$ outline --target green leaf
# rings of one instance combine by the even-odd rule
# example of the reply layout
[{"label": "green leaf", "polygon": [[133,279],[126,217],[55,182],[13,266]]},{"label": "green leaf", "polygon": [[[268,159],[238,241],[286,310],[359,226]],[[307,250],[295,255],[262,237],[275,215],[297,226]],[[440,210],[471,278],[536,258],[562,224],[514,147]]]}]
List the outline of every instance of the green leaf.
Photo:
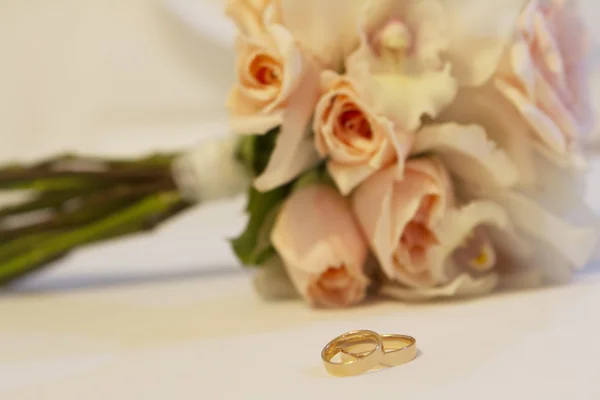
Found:
[{"label": "green leaf", "polygon": [[252,135],[245,136],[244,134],[239,141],[236,157],[247,169],[254,172],[255,156],[255,147],[258,136]]},{"label": "green leaf", "polygon": [[259,135],[252,135],[244,136],[240,141],[237,153],[237,157],[242,163],[248,167],[254,176],[258,176],[265,170],[267,166],[276,143],[280,128],[276,127],[266,133]]},{"label": "green leaf", "polygon": [[235,253],[238,258],[244,265],[253,266],[259,266],[266,262],[271,256],[275,255],[275,250],[270,241],[270,234],[274,224],[281,205],[290,192],[291,185],[287,185],[267,192],[262,193],[253,188],[250,189],[248,205],[247,210],[250,215],[248,223],[245,230],[238,238],[231,241],[232,246]]}]

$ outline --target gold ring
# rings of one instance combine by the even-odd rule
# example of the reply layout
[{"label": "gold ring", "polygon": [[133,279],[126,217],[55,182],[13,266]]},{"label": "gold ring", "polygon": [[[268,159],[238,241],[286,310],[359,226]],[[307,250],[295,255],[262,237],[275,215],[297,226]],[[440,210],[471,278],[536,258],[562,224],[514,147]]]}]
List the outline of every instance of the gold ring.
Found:
[{"label": "gold ring", "polygon": [[[410,336],[395,334],[384,334],[379,336],[381,336],[383,344],[383,357],[380,364],[385,367],[389,367],[396,366],[407,363],[415,359],[417,355],[416,339]],[[368,355],[368,352],[357,350],[353,351],[347,350],[342,353],[342,361],[346,361],[352,359],[364,357]],[[348,346],[354,350],[354,344]]]},{"label": "gold ring", "polygon": [[[375,332],[367,330],[358,330],[346,333],[337,337],[329,342],[323,349],[321,355],[323,361],[326,369],[330,374],[338,376],[352,376],[359,375],[377,367],[383,360],[383,344],[382,337]],[[348,352],[347,349],[355,346],[369,346],[370,349],[357,354]],[[335,361],[332,359],[339,354],[344,356],[341,361]]]},{"label": "gold ring", "polygon": [[382,337],[384,354],[381,364],[385,366],[396,366],[407,363],[415,359],[417,355],[416,339],[410,336],[394,334],[385,334],[380,336]]}]

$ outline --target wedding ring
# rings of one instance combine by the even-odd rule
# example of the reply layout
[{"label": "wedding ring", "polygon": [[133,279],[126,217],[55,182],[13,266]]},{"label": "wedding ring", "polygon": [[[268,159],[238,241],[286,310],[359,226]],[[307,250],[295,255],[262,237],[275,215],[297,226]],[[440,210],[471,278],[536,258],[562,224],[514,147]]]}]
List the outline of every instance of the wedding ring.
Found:
[{"label": "wedding ring", "polygon": [[394,334],[385,334],[381,335],[383,343],[383,361],[380,363],[385,366],[396,366],[407,363],[415,359],[417,355],[416,339],[410,336]]},{"label": "wedding ring", "polygon": [[[382,338],[383,346],[383,356],[380,364],[385,367],[389,367],[396,366],[407,363],[415,359],[417,355],[416,339],[410,336],[395,334],[384,334],[379,336]],[[351,359],[364,357],[368,355],[368,352],[363,351],[354,345],[350,345],[348,350],[347,348],[342,355],[342,361],[346,361]]]},{"label": "wedding ring", "polygon": [[[375,332],[367,330],[358,330],[343,334],[330,341],[323,349],[321,355],[323,361],[326,369],[330,374],[337,376],[352,376],[359,375],[377,367],[383,360],[383,344],[382,337]],[[363,348],[368,345],[368,350],[357,353],[348,352],[348,348],[355,347]],[[338,354],[342,356],[340,361],[334,359]]]}]

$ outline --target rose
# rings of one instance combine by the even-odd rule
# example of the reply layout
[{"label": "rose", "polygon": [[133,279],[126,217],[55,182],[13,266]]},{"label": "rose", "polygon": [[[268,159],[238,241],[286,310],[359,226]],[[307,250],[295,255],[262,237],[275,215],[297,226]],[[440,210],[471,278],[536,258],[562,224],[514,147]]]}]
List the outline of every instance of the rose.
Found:
[{"label": "rose", "polygon": [[587,39],[584,24],[578,13],[576,1],[552,0],[532,0],[525,9],[519,21],[515,35],[509,43],[504,57],[494,78],[494,84],[502,94],[519,112],[527,122],[536,141],[555,153],[562,154],[578,149],[578,143],[583,136],[588,134],[593,125],[589,88],[590,76],[587,55]]},{"label": "rose", "polygon": [[490,291],[497,285],[498,277],[494,268],[496,264],[496,252],[487,230],[488,225],[507,230],[507,215],[498,205],[485,201],[473,202],[460,207],[456,207],[452,183],[442,162],[436,158],[420,158],[407,161],[404,177],[398,180],[392,168],[385,169],[377,173],[362,184],[353,195],[353,208],[373,252],[389,280],[381,289],[383,294],[403,299],[424,299],[436,297],[465,296],[479,295]]},{"label": "rose", "polygon": [[369,281],[363,270],[367,253],[367,246],[346,200],[332,187],[321,185],[313,185],[298,190],[290,195],[280,211],[271,235],[272,243],[283,260],[288,273],[298,292],[314,306],[333,307],[344,307],[359,303],[365,296]]},{"label": "rose", "polygon": [[255,181],[253,186],[262,191],[267,191],[290,181],[300,173],[318,162],[319,158],[313,145],[305,134],[318,96],[318,84],[319,68],[311,57],[299,48],[295,40],[287,30],[280,25],[272,24],[265,28],[265,33],[256,37],[240,36],[237,43],[237,81],[232,88],[228,103],[231,115],[231,128],[235,133],[256,134],[264,134],[271,129],[280,126],[280,135],[265,171]]},{"label": "rose", "polygon": [[365,79],[356,79],[340,76],[327,70],[322,76],[322,95],[316,109],[314,121],[315,143],[321,156],[329,158],[327,165],[330,173],[343,195],[347,195],[362,181],[381,168],[395,163],[400,175],[414,135],[403,130],[399,125],[382,115],[378,114],[364,85]]},{"label": "rose", "polygon": [[435,230],[454,201],[450,179],[440,161],[432,158],[424,158],[407,161],[403,178],[398,179],[396,171],[392,168],[385,169],[372,176],[357,189],[353,197],[353,208],[373,251],[386,275],[391,279],[413,287],[432,287],[436,282],[430,270],[432,259],[431,249],[440,242]]},{"label": "rose", "polygon": [[236,47],[237,55],[237,81],[234,85],[228,102],[228,106],[232,115],[232,128],[234,132],[245,133],[264,133],[270,129],[282,123],[284,109],[290,97],[297,88],[302,77],[302,52],[297,46],[292,36],[286,30],[279,26],[271,26],[268,31],[269,35],[265,35],[257,38],[242,36],[238,38]]}]

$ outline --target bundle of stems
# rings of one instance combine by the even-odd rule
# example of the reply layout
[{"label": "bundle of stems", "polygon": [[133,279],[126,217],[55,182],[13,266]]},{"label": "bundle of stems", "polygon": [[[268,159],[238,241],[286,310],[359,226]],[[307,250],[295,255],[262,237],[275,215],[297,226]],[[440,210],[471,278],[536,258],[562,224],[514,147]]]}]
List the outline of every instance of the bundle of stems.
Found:
[{"label": "bundle of stems", "polygon": [[0,285],[4,285],[48,265],[79,247],[114,238],[150,230],[169,218],[191,206],[180,194],[172,177],[171,166],[176,154],[156,154],[149,157],[125,160],[67,155],[52,158],[41,163],[29,165],[16,164],[0,168],[0,192],[17,192],[23,194],[23,200],[15,204],[5,205],[0,204]]}]

